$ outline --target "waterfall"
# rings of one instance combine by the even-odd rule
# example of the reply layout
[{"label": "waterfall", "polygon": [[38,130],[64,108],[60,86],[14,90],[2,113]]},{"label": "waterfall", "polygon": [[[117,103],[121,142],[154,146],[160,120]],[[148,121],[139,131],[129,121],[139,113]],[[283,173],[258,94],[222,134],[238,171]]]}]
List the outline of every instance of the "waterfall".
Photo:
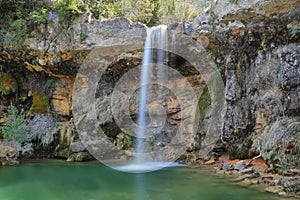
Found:
[{"label": "waterfall", "polygon": [[[139,96],[137,124],[138,126],[137,130],[136,147],[136,156],[135,163],[141,163],[145,161],[144,155],[145,151],[144,139],[148,137],[147,135],[149,126],[156,126],[160,119],[151,118],[151,125],[147,125],[146,119],[148,111],[147,108],[147,104],[151,102],[155,96],[158,100],[162,100],[161,89],[160,85],[162,85],[166,76],[165,71],[163,68],[166,57],[166,51],[168,46],[167,27],[163,25],[162,25],[148,29],[147,36],[144,48],[144,54],[142,62],[141,72],[140,79],[140,91]],[[160,112],[161,106],[156,106],[156,108],[152,108],[151,113],[155,116],[159,116]],[[156,91],[151,91],[153,87],[149,85],[153,83],[152,82],[156,83],[158,86]],[[154,59],[155,57],[153,49],[157,48],[156,63]]]},{"label": "waterfall", "polygon": [[172,51],[174,52],[176,49],[176,37],[174,29],[172,32]]},{"label": "waterfall", "polygon": [[[164,64],[167,64],[169,55],[168,46],[168,39],[167,26],[163,25],[147,29],[147,35],[144,47],[144,52],[141,69],[139,86],[137,116],[137,122],[135,146],[135,156],[134,161],[126,165],[115,167],[115,169],[127,172],[140,173],[152,171],[164,168],[165,167],[174,167],[180,165],[169,160],[165,160],[163,154],[163,148],[166,146],[163,143],[163,136],[165,125],[167,118],[168,97],[169,95],[168,88],[166,88],[170,74],[169,68]],[[175,33],[173,32],[170,45],[174,52],[176,41]],[[153,143],[154,140],[157,143]]]}]

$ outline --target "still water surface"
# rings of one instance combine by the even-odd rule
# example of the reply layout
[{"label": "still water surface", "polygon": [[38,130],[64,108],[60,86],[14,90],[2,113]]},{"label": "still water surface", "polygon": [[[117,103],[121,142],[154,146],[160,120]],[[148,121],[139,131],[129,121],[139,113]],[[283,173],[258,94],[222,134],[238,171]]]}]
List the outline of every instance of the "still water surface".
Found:
[{"label": "still water surface", "polygon": [[44,162],[40,163],[29,163],[11,167],[0,167],[0,200],[277,200],[282,199],[274,195],[253,189],[239,186],[223,178],[217,176],[209,172],[205,169],[192,169],[184,167],[180,167],[166,168],[159,171],[142,174],[134,174],[116,171],[98,163],[76,163],[54,162]]}]

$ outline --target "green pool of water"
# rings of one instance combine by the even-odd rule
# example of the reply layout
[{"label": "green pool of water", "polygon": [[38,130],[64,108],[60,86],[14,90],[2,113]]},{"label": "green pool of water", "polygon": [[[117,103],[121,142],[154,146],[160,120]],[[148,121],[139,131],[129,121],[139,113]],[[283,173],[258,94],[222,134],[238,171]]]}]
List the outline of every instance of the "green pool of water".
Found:
[{"label": "green pool of water", "polygon": [[86,163],[45,162],[41,163],[33,163],[25,164],[13,167],[0,167],[0,200],[275,200],[280,199],[276,196],[253,189],[239,186],[225,179],[212,174],[204,169],[192,169],[183,167],[171,168],[166,168],[159,171],[142,174],[133,174],[116,171],[98,163]]}]

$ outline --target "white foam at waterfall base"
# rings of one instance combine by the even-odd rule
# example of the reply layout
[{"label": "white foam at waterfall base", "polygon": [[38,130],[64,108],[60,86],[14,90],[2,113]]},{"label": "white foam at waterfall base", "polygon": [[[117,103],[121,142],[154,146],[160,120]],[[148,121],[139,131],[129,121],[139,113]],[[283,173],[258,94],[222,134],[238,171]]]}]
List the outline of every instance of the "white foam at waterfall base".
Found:
[{"label": "white foam at waterfall base", "polygon": [[125,172],[134,173],[144,173],[158,170],[169,167],[174,167],[185,166],[182,164],[180,164],[176,162],[142,162],[140,163],[131,163],[123,165],[115,166],[114,169]]}]

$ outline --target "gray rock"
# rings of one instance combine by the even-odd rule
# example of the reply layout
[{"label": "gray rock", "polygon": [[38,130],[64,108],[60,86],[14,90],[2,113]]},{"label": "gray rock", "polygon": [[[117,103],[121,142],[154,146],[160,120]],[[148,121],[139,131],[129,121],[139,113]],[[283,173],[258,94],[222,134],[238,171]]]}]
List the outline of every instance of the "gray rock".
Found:
[{"label": "gray rock", "polygon": [[246,162],[243,160],[240,161],[234,164],[234,169],[240,171],[245,170],[246,166]]},{"label": "gray rock", "polygon": [[252,168],[248,168],[246,169],[242,169],[238,171],[242,174],[250,174],[254,172],[254,169]]},{"label": "gray rock", "polygon": [[277,193],[279,194],[277,195],[283,196],[287,196],[287,193],[283,191],[281,191]]},{"label": "gray rock", "polygon": [[19,162],[18,160],[20,155],[20,151],[22,150],[21,144],[19,142],[15,141],[0,140],[0,164],[6,166],[10,166],[19,164]]},{"label": "gray rock", "polygon": [[280,62],[281,64],[280,69],[281,73],[279,75],[279,83],[281,86],[290,87],[300,85],[300,72],[299,68],[300,62],[300,47],[296,45],[287,45],[277,50],[278,57],[280,58]]},{"label": "gray rock", "polygon": [[227,171],[232,169],[233,168],[232,164],[228,163],[223,163],[225,164],[222,164],[218,167],[222,170],[226,170]]},{"label": "gray rock", "polygon": [[297,7],[299,2],[297,0],[293,0],[286,2],[274,2],[266,0],[247,0],[229,1],[215,0],[213,7],[212,12],[218,15],[218,20],[222,22],[223,21],[227,22],[231,20],[237,20],[249,22],[257,22],[262,20],[269,15],[274,13],[279,14],[288,11],[282,8],[280,12],[277,11],[284,6],[288,9],[292,10]]},{"label": "gray rock", "polygon": [[[120,17],[120,18],[101,20],[95,20],[88,23],[86,22],[76,21],[72,24],[70,29],[65,30],[63,26],[55,20],[51,23],[48,24],[47,30],[51,34],[43,41],[39,41],[32,38],[30,44],[30,48],[33,49],[55,53],[61,53],[59,52],[90,50],[98,46],[109,46],[129,44],[133,42],[131,41],[143,40],[146,34],[146,26],[140,23],[134,23],[128,19]],[[55,38],[51,38],[55,36]]]},{"label": "gray rock", "polygon": [[296,193],[300,191],[300,177],[285,177],[287,178],[283,178],[280,182],[280,184],[284,187],[284,191],[289,192],[294,192]]},{"label": "gray rock", "polygon": [[266,188],[265,191],[268,192],[278,194],[280,192],[282,192],[282,189],[277,186],[270,186]]},{"label": "gray rock", "polygon": [[75,141],[77,142],[72,142],[71,145],[71,152],[75,153],[79,152],[83,152],[87,150],[85,146],[79,141]]},{"label": "gray rock", "polygon": [[[280,46],[271,52],[259,53],[254,57],[256,62],[249,66],[244,66],[241,63],[237,64],[235,58],[231,57],[227,59],[226,84],[226,108],[223,132],[223,140],[228,143],[229,152],[230,158],[246,158],[252,156],[251,152],[259,153],[258,144],[252,145],[253,141],[251,134],[260,134],[267,125],[275,122],[285,116],[300,116],[300,101],[299,68],[297,63],[300,61],[300,45],[291,44],[284,46]],[[271,135],[268,139],[272,140]],[[256,139],[254,143],[259,142]]]},{"label": "gray rock", "polygon": [[67,160],[67,162],[80,162],[94,160],[94,158],[87,152],[77,152],[79,153],[74,153],[69,156]]},{"label": "gray rock", "polygon": [[265,128],[261,136],[255,139],[253,144],[256,148],[260,148],[260,151],[264,160],[275,166],[279,166],[286,169],[299,167],[300,154],[298,152],[300,148],[298,142],[300,139],[300,122],[299,118],[284,118],[273,123],[265,127]]},{"label": "gray rock", "polygon": [[261,175],[257,172],[253,172],[255,173],[248,174],[244,174],[236,179],[236,181],[242,181],[246,179],[255,179],[259,177]]}]

